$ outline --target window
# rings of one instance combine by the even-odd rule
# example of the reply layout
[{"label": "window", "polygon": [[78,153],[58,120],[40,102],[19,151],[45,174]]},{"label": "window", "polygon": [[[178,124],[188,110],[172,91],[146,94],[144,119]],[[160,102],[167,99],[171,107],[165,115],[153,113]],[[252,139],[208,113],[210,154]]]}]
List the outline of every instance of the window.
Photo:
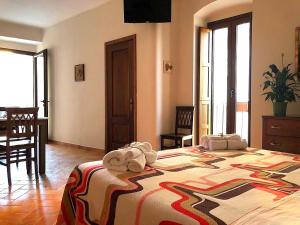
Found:
[{"label": "window", "polygon": [[7,107],[19,106],[22,107],[31,107],[34,105],[33,78],[33,56],[22,54],[20,54],[8,51],[0,50],[0,106]]},{"label": "window", "polygon": [[208,28],[199,28],[199,40],[198,44],[199,48],[198,58],[199,66],[197,72],[196,83],[196,140],[203,135],[212,134],[218,134],[235,133],[240,134],[243,139],[250,141],[250,116],[251,103],[250,88],[251,68],[250,64],[251,58],[251,45],[252,13],[246,14],[214,22],[208,24]]},{"label": "window", "polygon": [[39,117],[48,117],[48,94],[47,51],[46,49],[38,53],[27,52],[18,50],[2,49],[0,47],[0,107],[39,107]]}]

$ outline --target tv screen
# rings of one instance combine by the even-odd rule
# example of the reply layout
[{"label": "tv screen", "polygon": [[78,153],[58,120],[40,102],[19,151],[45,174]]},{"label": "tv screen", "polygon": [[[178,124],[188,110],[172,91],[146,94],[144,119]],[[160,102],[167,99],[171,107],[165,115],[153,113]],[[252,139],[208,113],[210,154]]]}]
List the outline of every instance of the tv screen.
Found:
[{"label": "tv screen", "polygon": [[171,0],[124,0],[124,19],[125,23],[144,23],[148,22],[153,23],[160,23],[171,22]]}]

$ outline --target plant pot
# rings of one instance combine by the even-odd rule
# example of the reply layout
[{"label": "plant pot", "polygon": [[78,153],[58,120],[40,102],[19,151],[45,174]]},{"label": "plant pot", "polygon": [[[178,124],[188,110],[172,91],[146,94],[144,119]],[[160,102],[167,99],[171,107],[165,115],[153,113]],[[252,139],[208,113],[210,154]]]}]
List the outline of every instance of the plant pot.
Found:
[{"label": "plant pot", "polygon": [[286,102],[273,102],[273,110],[274,116],[283,117],[285,117],[286,116],[287,106],[288,103]]}]

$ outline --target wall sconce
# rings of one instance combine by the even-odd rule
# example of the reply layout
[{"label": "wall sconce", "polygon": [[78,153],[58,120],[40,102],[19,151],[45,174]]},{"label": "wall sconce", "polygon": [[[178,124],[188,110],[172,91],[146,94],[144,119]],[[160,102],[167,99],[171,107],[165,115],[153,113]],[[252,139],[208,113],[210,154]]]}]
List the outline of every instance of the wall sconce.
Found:
[{"label": "wall sconce", "polygon": [[166,73],[171,73],[172,72],[174,68],[170,61],[168,61],[164,60],[163,63],[163,72]]}]

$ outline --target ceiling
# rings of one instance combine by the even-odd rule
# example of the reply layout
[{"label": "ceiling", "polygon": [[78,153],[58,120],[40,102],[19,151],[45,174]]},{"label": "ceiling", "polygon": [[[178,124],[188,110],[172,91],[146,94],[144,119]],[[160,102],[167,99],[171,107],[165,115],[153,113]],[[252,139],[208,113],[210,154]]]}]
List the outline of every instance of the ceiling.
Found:
[{"label": "ceiling", "polygon": [[44,28],[51,26],[64,20],[96,7],[110,0],[0,0],[0,20],[3,20],[33,26]]}]

